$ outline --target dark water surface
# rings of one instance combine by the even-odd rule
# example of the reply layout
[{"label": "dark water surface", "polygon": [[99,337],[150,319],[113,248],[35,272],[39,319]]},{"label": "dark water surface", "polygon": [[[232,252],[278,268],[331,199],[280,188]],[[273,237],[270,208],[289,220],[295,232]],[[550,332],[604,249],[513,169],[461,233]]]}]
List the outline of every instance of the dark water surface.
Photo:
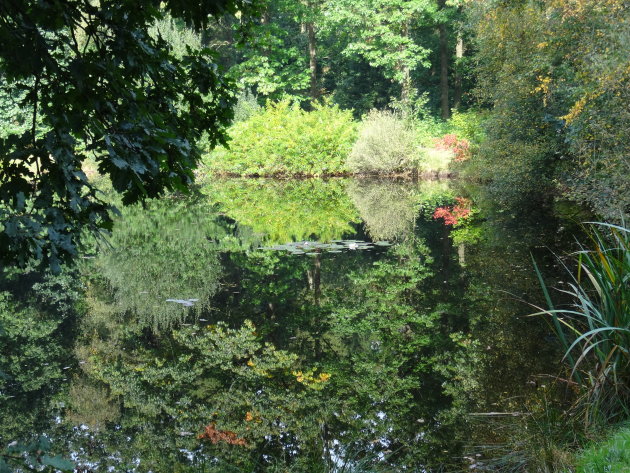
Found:
[{"label": "dark water surface", "polygon": [[170,197],[141,208],[126,209],[111,238],[111,247],[88,250],[77,268],[56,276],[33,272],[5,274],[0,291],[1,354],[0,359],[0,445],[46,436],[52,453],[73,460],[79,471],[136,471],[141,472],[236,471],[240,472],[459,471],[490,465],[492,456],[506,446],[505,419],[516,419],[558,369],[559,349],[544,319],[525,317],[542,298],[531,264],[531,254],[550,271],[550,251],[569,239],[573,225],[540,207],[501,210],[456,182],[318,181],[228,181],[208,183],[197,198]]}]

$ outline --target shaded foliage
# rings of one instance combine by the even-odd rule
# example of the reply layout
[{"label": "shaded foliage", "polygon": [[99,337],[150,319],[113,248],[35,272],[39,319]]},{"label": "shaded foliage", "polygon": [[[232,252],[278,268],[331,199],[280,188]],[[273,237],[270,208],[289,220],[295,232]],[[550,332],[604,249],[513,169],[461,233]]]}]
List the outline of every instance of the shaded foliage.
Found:
[{"label": "shaded foliage", "polygon": [[628,61],[627,48],[629,13],[627,2],[618,0],[577,2],[558,0],[550,2],[501,2],[489,1],[472,3],[469,11],[475,26],[479,82],[478,96],[494,107],[487,125],[488,138],[473,166],[474,174],[490,181],[496,197],[508,202],[523,196],[543,200],[557,189],[574,199],[580,200],[608,219],[618,219],[628,212],[628,140],[624,138],[630,126],[627,108],[628,80]]},{"label": "shaded foliage", "polygon": [[0,264],[26,264],[33,258],[59,269],[60,262],[76,255],[82,230],[94,232],[111,227],[110,205],[101,198],[82,170],[82,164],[89,155],[95,157],[99,172],[110,176],[114,189],[123,194],[123,203],[130,203],[162,194],[165,189],[185,189],[192,180],[192,171],[199,159],[196,143],[204,133],[210,146],[225,142],[224,128],[232,118],[229,85],[218,72],[211,51],[204,49],[188,49],[186,55],[175,52],[167,40],[148,31],[166,12],[200,27],[208,23],[208,16],[231,12],[251,6],[249,1],[233,0],[206,1],[198,3],[173,0],[165,2],[163,11],[153,2],[120,2],[104,1],[94,4],[77,0],[65,2],[4,2],[0,8],[0,73],[3,79],[3,94],[26,91],[18,104],[27,116],[28,129],[18,127],[0,141],[0,250]]}]

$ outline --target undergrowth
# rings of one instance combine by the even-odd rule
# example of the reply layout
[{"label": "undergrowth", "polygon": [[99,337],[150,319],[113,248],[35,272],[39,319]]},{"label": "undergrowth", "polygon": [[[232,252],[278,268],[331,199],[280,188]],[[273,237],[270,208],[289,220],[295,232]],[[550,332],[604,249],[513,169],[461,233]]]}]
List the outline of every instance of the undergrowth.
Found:
[{"label": "undergrowth", "polygon": [[605,441],[592,446],[584,450],[579,456],[577,462],[577,473],[626,473],[630,471],[630,427],[623,427]]},{"label": "undergrowth", "polygon": [[335,106],[327,104],[315,105],[313,110],[309,112],[302,110],[299,106],[284,102],[270,104],[262,111],[253,115],[247,120],[235,123],[230,130],[231,140],[228,147],[218,149],[205,156],[204,161],[205,170],[216,174],[246,176],[285,176],[289,175],[316,176],[341,174],[347,171],[345,162],[355,138],[355,125],[352,119],[352,112],[342,110]]}]

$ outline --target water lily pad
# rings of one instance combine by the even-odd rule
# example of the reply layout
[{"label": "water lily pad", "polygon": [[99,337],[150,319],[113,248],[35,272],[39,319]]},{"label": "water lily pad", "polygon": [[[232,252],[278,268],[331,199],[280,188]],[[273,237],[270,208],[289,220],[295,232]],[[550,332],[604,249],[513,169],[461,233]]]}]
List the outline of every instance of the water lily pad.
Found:
[{"label": "water lily pad", "polygon": [[[313,255],[324,253],[339,253],[344,251],[367,250],[375,248],[375,243],[359,240],[335,240],[330,242],[320,242],[308,241],[292,242],[284,244],[260,248],[266,250],[281,251],[285,251],[291,254],[298,255],[306,254]],[[380,241],[376,243],[379,246],[391,246],[391,244],[385,241]]]}]

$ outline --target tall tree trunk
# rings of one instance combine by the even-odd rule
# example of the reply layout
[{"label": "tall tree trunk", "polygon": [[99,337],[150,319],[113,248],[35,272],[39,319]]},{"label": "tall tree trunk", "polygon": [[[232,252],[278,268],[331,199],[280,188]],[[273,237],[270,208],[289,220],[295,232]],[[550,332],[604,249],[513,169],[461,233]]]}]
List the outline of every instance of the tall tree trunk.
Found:
[{"label": "tall tree trunk", "polygon": [[[446,24],[443,22],[439,24],[439,41],[440,63],[440,85],[441,107],[441,114],[443,119],[448,119],[450,116],[449,97],[448,74],[449,57],[448,50],[448,41]],[[440,10],[444,9],[445,7],[446,0],[438,0],[438,5]]]},{"label": "tall tree trunk", "polygon": [[[407,106],[409,106],[409,102],[411,95],[412,90],[411,73],[409,66],[405,64],[401,64],[400,68],[403,74],[403,80],[401,90],[401,99],[403,103]],[[409,25],[407,21],[404,26],[403,32],[403,36],[408,39],[409,33]]]},{"label": "tall tree trunk", "polygon": [[[266,27],[270,24],[271,20],[269,10],[269,6],[267,5],[262,13],[260,20],[261,21],[261,25]],[[271,57],[272,53],[271,45],[268,44],[267,47],[264,48],[262,52],[263,56],[269,58]]]},{"label": "tall tree trunk", "polygon": [[307,270],[307,279],[310,290],[313,291],[314,300],[314,304],[319,307],[319,303],[321,295],[321,257],[320,253],[316,253],[318,254],[313,258],[313,265],[312,269]]},{"label": "tall tree trunk", "polygon": [[456,52],[456,62],[454,82],[454,92],[453,109],[459,110],[461,106],[462,92],[462,82],[461,65],[461,61],[464,55],[464,44],[461,32],[459,32],[457,37]]},{"label": "tall tree trunk", "polygon": [[310,80],[310,94],[312,100],[316,100],[319,96],[319,92],[317,76],[317,49],[315,31],[313,22],[308,22],[306,25],[306,29],[308,40],[309,58]]}]

